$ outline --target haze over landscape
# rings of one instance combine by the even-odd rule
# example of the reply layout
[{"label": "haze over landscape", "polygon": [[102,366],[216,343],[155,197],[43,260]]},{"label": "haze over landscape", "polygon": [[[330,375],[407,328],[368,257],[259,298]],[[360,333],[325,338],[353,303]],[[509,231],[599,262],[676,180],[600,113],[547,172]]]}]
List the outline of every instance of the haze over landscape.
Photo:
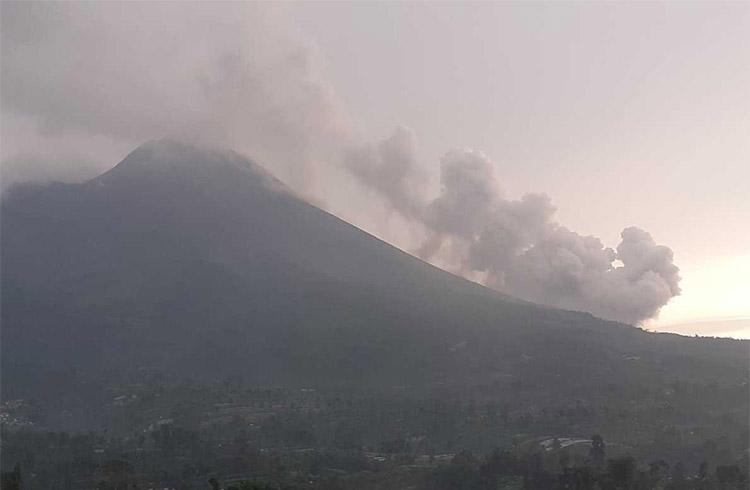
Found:
[{"label": "haze over landscape", "polygon": [[0,2],[0,287],[0,465],[2,490],[394,490],[745,490],[750,480],[750,138],[750,3],[688,3],[62,2]]},{"label": "haze over landscape", "polygon": [[[145,140],[169,136],[233,148],[260,161],[296,192],[361,228],[446,269],[523,298],[661,329],[708,319],[719,321],[748,316],[748,205],[748,74],[747,9],[743,4],[643,4],[636,6],[490,4],[463,9],[455,5],[377,4],[222,4],[221,9],[204,4],[9,4],[3,7],[2,163],[4,188],[16,181],[59,179],[77,182],[95,176]],[[636,238],[633,230],[621,244],[621,230],[640,226],[655,239],[643,237],[638,252],[615,252]],[[462,217],[460,230],[450,216]]]}]

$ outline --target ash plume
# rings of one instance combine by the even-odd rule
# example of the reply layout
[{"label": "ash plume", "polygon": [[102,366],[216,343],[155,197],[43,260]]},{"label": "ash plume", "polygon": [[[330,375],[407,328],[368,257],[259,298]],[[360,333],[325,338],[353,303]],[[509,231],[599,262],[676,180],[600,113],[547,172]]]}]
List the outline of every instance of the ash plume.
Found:
[{"label": "ash plume", "polygon": [[274,172],[302,193],[311,194],[323,162],[330,158],[339,142],[347,138],[349,124],[334,91],[320,73],[316,48],[298,37],[285,20],[282,7],[244,2],[222,4],[170,2],[145,3],[91,2],[4,2],[2,6],[2,53],[3,159],[8,178],[20,173],[11,168],[23,156],[27,166],[41,161],[40,155],[29,155],[30,150],[60,145],[71,136],[88,145],[108,164],[145,141],[166,136],[218,146],[228,146],[272,165]]},{"label": "ash plume", "polygon": [[409,218],[421,218],[424,211],[420,196],[423,183],[417,167],[416,156],[416,139],[414,133],[406,127],[398,127],[390,137],[374,144],[366,144],[350,150],[344,161],[344,165],[357,179],[385,197],[390,204],[400,213]]},{"label": "ash plume", "polygon": [[[527,194],[516,200],[505,198],[494,173],[494,164],[481,152],[465,149],[449,150],[441,160],[440,191],[432,200],[416,202],[405,193],[418,156],[405,152],[416,147],[412,144],[400,147],[401,152],[380,151],[374,159],[370,149],[351,153],[361,157],[348,163],[359,180],[381,194],[395,210],[424,226],[428,231],[423,243],[417,248],[417,254],[426,260],[434,260],[447,250],[458,261],[458,270],[468,276],[481,272],[486,285],[527,300],[558,307],[587,311],[604,318],[630,323],[637,323],[656,316],[660,308],[679,293],[679,269],[673,264],[673,252],[667,247],[657,244],[649,233],[636,227],[624,228],[617,249],[605,247],[597,237],[580,235],[553,221],[555,208],[546,194]],[[389,148],[404,130],[398,130],[395,135],[375,146]],[[384,186],[384,176],[389,178]]]}]

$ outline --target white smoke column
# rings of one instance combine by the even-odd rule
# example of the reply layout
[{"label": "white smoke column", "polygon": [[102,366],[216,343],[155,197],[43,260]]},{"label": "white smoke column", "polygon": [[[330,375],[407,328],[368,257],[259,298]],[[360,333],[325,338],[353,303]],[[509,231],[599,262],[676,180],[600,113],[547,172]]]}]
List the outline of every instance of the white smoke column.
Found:
[{"label": "white smoke column", "polygon": [[597,237],[580,235],[552,221],[555,209],[546,194],[527,194],[517,200],[504,198],[494,172],[494,164],[481,152],[464,149],[451,150],[441,159],[441,186],[438,196],[428,203],[405,195],[417,159],[412,144],[397,145],[399,152],[380,151],[374,156],[372,148],[391,148],[404,130],[399,130],[394,136],[374,147],[370,146],[351,154],[359,157],[348,164],[360,181],[370,186],[390,202],[394,209],[426,226],[431,232],[416,253],[424,258],[440,262],[448,254],[448,262],[458,266],[454,268],[468,277],[481,272],[488,286],[527,300],[558,307],[587,311],[604,318],[631,323],[637,323],[657,315],[660,308],[680,292],[678,268],[674,265],[672,250],[656,244],[650,234],[636,227],[625,228],[616,251],[603,245]]}]

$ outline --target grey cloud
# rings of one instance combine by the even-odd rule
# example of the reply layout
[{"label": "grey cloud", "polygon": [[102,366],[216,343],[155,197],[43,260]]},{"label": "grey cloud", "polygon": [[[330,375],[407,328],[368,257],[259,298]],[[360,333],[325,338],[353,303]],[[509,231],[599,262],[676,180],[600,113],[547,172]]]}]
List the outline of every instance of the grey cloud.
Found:
[{"label": "grey cloud", "polygon": [[[617,250],[604,246],[597,237],[579,235],[553,221],[555,208],[546,194],[527,194],[516,200],[504,198],[494,172],[494,164],[481,152],[463,149],[450,150],[441,160],[441,187],[438,195],[431,201],[413,205],[403,193],[408,187],[408,168],[415,167],[417,158],[413,153],[415,145],[411,143],[402,147],[396,158],[388,162],[388,152],[378,152],[378,159],[358,159],[366,171],[354,166],[356,175],[409,217],[427,227],[429,234],[416,252],[425,259],[459,262],[458,269],[467,276],[482,272],[488,286],[528,300],[558,307],[588,311],[605,318],[631,323],[637,323],[657,315],[660,308],[680,292],[678,268],[674,265],[672,250],[656,244],[650,234],[636,227],[625,228]],[[389,175],[396,175],[398,185],[383,179],[378,170],[390,169]],[[410,209],[425,209],[420,214]]]},{"label": "grey cloud", "polygon": [[350,150],[345,160],[345,165],[356,178],[386,198],[393,208],[408,218],[421,219],[424,212],[424,205],[420,198],[423,182],[417,167],[416,156],[416,138],[410,129],[403,127],[398,127],[390,137],[375,144],[367,144]]},{"label": "grey cloud", "polygon": [[441,159],[441,188],[440,195],[430,203],[427,221],[431,228],[438,232],[452,234],[464,237],[471,237],[488,219],[496,202],[499,198],[491,162],[483,153],[470,150],[451,150]]},{"label": "grey cloud", "polygon": [[110,137],[133,144],[167,135],[219,145],[228,145],[268,162],[286,180],[302,191],[309,189],[321,162],[329,158],[347,136],[350,128],[334,92],[318,72],[315,48],[296,38],[279,18],[284,13],[270,5],[247,3],[223,4],[221,9],[207,3],[147,3],[5,2],[2,7],[2,101],[4,113],[33,119],[41,135],[75,131]]}]

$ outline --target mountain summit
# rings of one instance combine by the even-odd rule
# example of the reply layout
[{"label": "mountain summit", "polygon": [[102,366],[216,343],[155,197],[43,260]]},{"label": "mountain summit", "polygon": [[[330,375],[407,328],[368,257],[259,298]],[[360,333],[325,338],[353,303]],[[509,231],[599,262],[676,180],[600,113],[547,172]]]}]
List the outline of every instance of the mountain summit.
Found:
[{"label": "mountain summit", "polygon": [[197,146],[176,140],[162,139],[145,143],[132,152],[120,163],[91,182],[95,184],[112,184],[116,185],[129,181],[141,182],[161,178],[189,179],[207,186],[208,182],[224,179],[239,179],[246,185],[263,185],[279,191],[289,192],[286,186],[260,166],[230,150],[218,149]]},{"label": "mountain summit", "polygon": [[[154,371],[173,377],[213,380],[231,377],[258,384],[326,385],[458,384],[498,379],[524,379],[540,387],[566,382],[584,389],[624,377],[716,372],[729,377],[744,373],[745,344],[726,340],[702,340],[646,332],[630,326],[600,320],[588,314],[552,309],[518,301],[433,267],[298,198],[261,167],[231,151],[203,149],[163,139],[142,145],[109,171],[85,183],[19,187],[8,193],[2,204],[2,358],[3,389],[7,397],[54,392],[65,385],[71,390]],[[623,359],[639,358],[638,365]]]}]

